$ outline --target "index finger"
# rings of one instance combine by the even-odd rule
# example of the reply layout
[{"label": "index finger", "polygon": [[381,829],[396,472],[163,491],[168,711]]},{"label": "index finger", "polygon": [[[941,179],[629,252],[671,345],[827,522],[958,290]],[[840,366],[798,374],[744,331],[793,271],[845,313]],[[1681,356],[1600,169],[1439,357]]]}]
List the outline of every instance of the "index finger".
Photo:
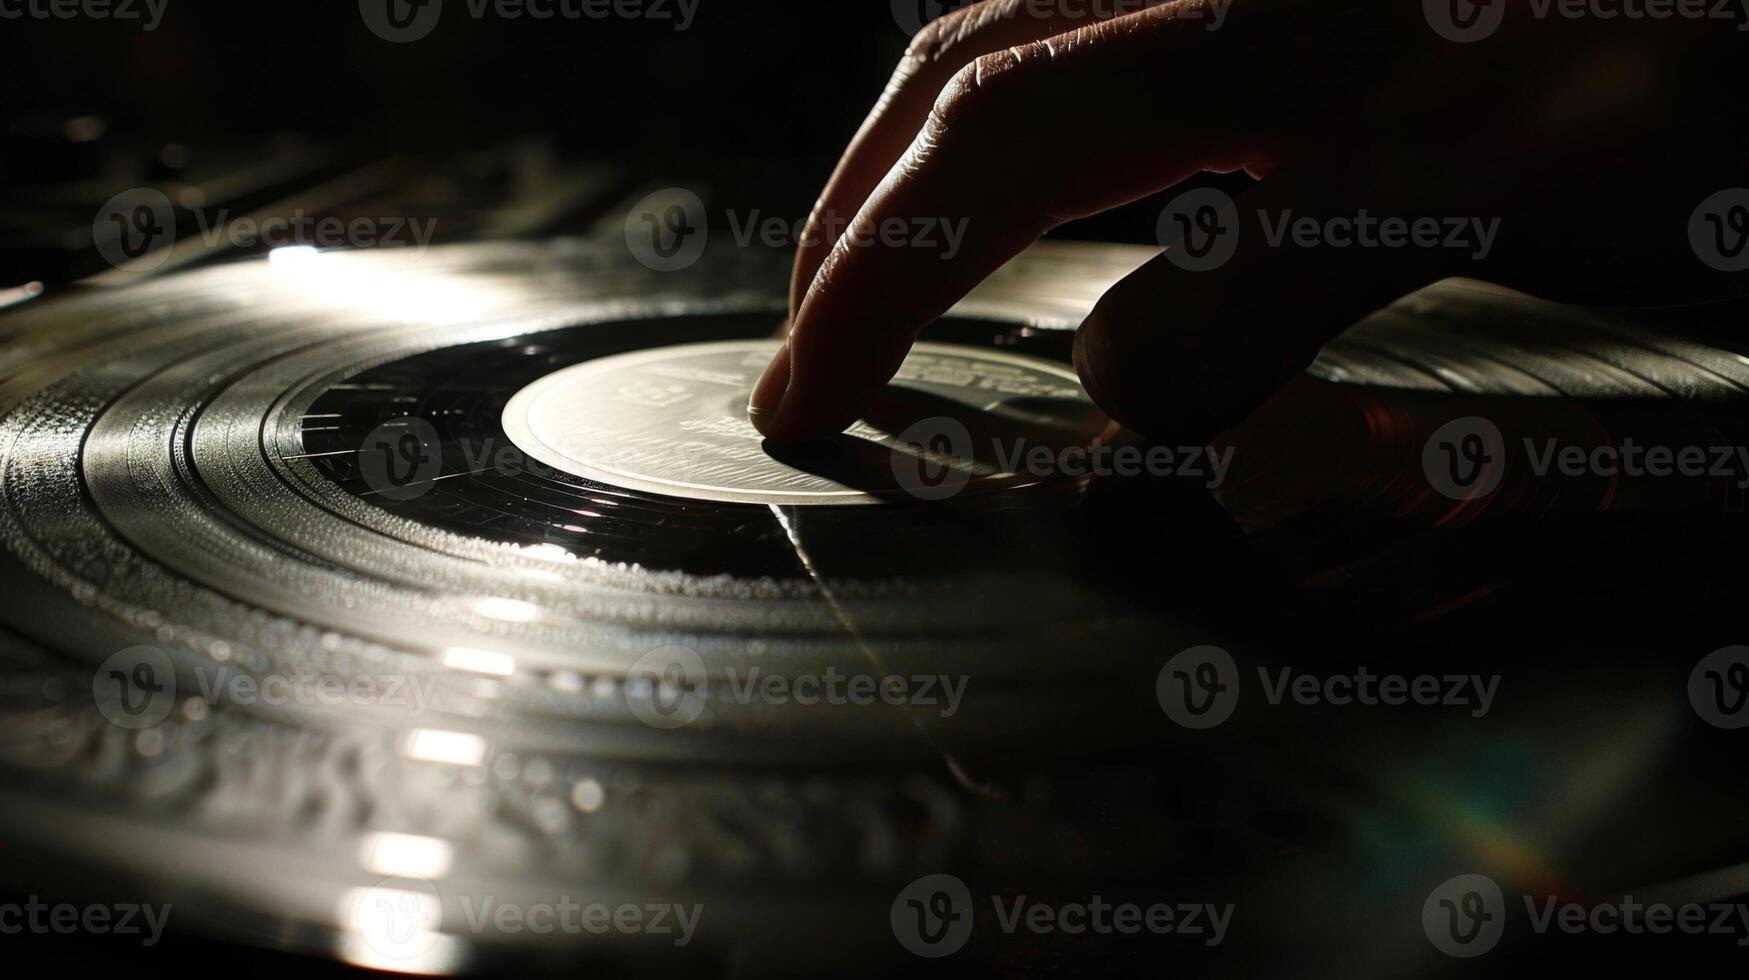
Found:
[{"label": "index finger", "polygon": [[908,150],[871,195],[816,274],[799,309],[788,342],[754,392],[748,411],[755,426],[773,440],[809,439],[841,431],[896,372],[918,332],[1002,264],[1060,223],[1144,197],[1203,169],[1236,169],[1250,156],[1256,129],[1220,89],[1176,101],[1171,128],[1136,125],[1133,100],[1111,98],[1114,85],[1130,91],[1173,93],[1253,61],[1265,32],[1203,30],[1207,3],[1185,0],[982,57],[953,77]]},{"label": "index finger", "polygon": [[905,151],[928,116],[931,106],[952,76],[976,58],[1170,0],[1122,0],[1112,5],[1039,4],[1036,0],[983,0],[930,21],[913,39],[885,91],[847,147],[814,208],[798,246],[791,287],[790,314],[795,314],[821,265],[839,239],[839,223],[853,215]]}]

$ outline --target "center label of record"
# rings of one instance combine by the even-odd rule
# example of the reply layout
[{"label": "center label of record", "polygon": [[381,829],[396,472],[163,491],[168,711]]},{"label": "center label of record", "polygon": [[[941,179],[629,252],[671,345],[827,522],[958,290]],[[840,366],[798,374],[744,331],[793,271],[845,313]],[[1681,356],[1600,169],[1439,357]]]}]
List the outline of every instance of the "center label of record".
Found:
[{"label": "center label of record", "polygon": [[748,393],[779,345],[772,339],[675,346],[608,357],[566,368],[536,381],[514,395],[502,415],[503,431],[522,452],[548,466],[580,478],[636,491],[716,502],[793,505],[845,505],[943,497],[1037,484],[1051,478],[1016,464],[1034,449],[1092,445],[1112,427],[1081,387],[1073,369],[1048,360],[973,347],[919,343],[866,415],[839,437],[803,447],[767,444],[746,418]]}]

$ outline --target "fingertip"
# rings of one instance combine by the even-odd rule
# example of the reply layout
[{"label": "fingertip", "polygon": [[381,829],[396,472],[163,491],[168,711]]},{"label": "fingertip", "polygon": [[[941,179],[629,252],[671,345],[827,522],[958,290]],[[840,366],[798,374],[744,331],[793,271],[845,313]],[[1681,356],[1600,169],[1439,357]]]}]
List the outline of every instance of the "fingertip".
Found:
[{"label": "fingertip", "polygon": [[749,420],[755,429],[763,435],[770,435],[769,430],[777,418],[790,382],[791,374],[791,356],[787,340],[770,362],[750,393],[747,413]]},{"label": "fingertip", "polygon": [[821,393],[805,391],[794,379],[794,358],[788,341],[774,357],[750,395],[747,413],[750,422],[759,434],[774,442],[802,442],[828,437],[844,430],[855,418],[844,416],[845,410],[836,399],[819,397]]},{"label": "fingertip", "polygon": [[807,442],[831,437],[845,430],[854,420],[854,416],[832,411],[827,405],[809,404],[792,393],[788,393],[777,407],[768,411],[760,411],[750,408],[749,417],[757,431],[769,441],[781,443]]},{"label": "fingertip", "polygon": [[1105,414],[1123,427],[1152,438],[1204,442],[1240,422],[1280,381],[1238,338],[1210,339],[1213,324],[1202,322],[1187,309],[1184,323],[1164,330],[1112,312],[1114,301],[1108,300],[1095,310],[1076,333],[1072,360],[1086,392]]},{"label": "fingertip", "polygon": [[1072,349],[1072,363],[1087,394],[1107,415],[1115,419],[1117,415],[1113,411],[1095,366],[1100,358],[1094,349],[1096,328],[1094,319],[1091,315],[1075,333]]},{"label": "fingertip", "polygon": [[1150,420],[1143,418],[1125,396],[1121,378],[1113,379],[1111,367],[1124,355],[1113,352],[1113,339],[1104,302],[1086,318],[1075,334],[1072,352],[1072,363],[1087,394],[1106,415],[1120,424],[1137,431],[1145,431],[1144,427]]}]

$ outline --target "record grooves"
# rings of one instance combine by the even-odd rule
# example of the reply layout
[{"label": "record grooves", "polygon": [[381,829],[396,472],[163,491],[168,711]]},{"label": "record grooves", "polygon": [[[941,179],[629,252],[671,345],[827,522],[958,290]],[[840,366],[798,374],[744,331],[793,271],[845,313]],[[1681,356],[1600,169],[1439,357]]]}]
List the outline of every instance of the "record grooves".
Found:
[{"label": "record grooves", "polygon": [[[436,248],[423,257],[326,253],[293,263],[245,262],[25,307],[0,319],[0,576],[16,600],[0,619],[5,841],[26,866],[86,871],[68,882],[148,881],[215,937],[251,942],[271,933],[298,950],[383,966],[345,901],[399,873],[381,858],[413,840],[446,863],[423,877],[445,905],[439,939],[402,969],[538,963],[556,939],[462,929],[458,897],[489,893],[537,903],[580,888],[642,902],[702,901],[711,910],[693,952],[707,969],[783,956],[802,933],[840,936],[830,955],[848,966],[894,963],[888,907],[907,882],[948,869],[987,886],[1038,881],[1063,894],[1174,881],[1206,898],[1233,896],[1261,923],[1296,923],[1336,886],[1355,896],[1354,923],[1321,923],[1325,943],[1376,928],[1394,907],[1363,869],[1437,862],[1399,843],[1434,838],[1414,794],[1455,793],[1467,814],[1494,804],[1452,772],[1554,730],[1546,771],[1590,772],[1613,734],[1576,708],[1591,689],[1682,749],[1641,775],[1650,789],[1718,755],[1670,717],[1666,663],[1648,655],[1581,670],[1598,645],[1640,638],[1612,624],[1553,622],[1533,658],[1488,619],[1495,608],[1542,601],[1555,612],[1617,587],[1649,593],[1658,583],[1589,567],[1651,514],[1693,521],[1682,588],[1735,590],[1744,576],[1727,559],[1744,492],[1730,477],[1680,482],[1533,475],[1518,445],[1749,442],[1740,411],[1749,365],[1732,350],[1466,283],[1443,283],[1391,307],[1330,345],[1310,371],[1214,448],[1234,451],[1225,482],[974,472],[964,493],[890,495],[911,424],[955,417],[981,445],[1101,432],[1027,386],[1067,380],[1070,333],[1102,289],[1147,257],[1146,251],[1048,243],[999,275],[925,335],[928,369],[902,381],[837,450],[760,447],[732,424],[737,372],[692,360],[769,337],[782,309],[783,261],[730,249],[677,276],[637,266],[618,243],[574,240]],[[1486,736],[1450,718],[1412,730],[1389,712],[1346,721],[1246,701],[1250,724],[1193,741],[1164,717],[1154,684],[1167,657],[1216,643],[1245,663],[1312,669],[1325,660],[1497,666],[1521,693]],[[592,477],[541,461],[507,431],[506,406],[577,367],[611,378],[609,395],[680,423],[688,441],[768,454],[734,481],[716,460],[688,457],[670,474],[562,450]],[[780,677],[927,678],[965,684],[956,703],[800,703],[745,696],[751,674]],[[1432,434],[1470,416],[1491,419],[1509,450],[1498,488],[1467,499],[1442,493],[1423,463]],[[242,677],[401,683],[422,699],[317,705],[204,695]],[[1725,864],[1719,827],[1689,829],[1689,867],[1645,868],[1626,849],[1567,869],[1597,892]],[[107,718],[101,677],[157,662],[173,695],[155,723],[130,730]],[[1624,833],[1682,824],[1678,799],[1649,790]],[[804,496],[822,485],[860,494],[855,504],[753,503],[770,486]],[[1577,831],[1538,825],[1530,833],[1555,867]],[[673,952],[608,940],[588,948],[641,965]],[[666,478],[723,500],[653,491]],[[620,464],[643,488],[603,477]]]}]

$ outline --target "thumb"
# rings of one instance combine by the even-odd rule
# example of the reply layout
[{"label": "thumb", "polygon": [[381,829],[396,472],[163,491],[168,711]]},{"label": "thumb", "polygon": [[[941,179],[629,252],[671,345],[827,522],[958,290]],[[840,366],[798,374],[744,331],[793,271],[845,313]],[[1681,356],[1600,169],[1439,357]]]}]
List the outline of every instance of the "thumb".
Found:
[{"label": "thumb", "polygon": [[1310,363],[1327,340],[1394,299],[1436,280],[1462,272],[1492,247],[1498,219],[1420,204],[1374,175],[1385,168],[1370,168],[1374,173],[1301,171],[1277,172],[1236,200],[1213,188],[1188,191],[1169,202],[1160,220],[1166,251],[1109,289],[1082,326],[1076,338],[1075,363],[1090,396],[1119,423],[1152,437],[1204,441],[1242,421],[1255,407]]}]

